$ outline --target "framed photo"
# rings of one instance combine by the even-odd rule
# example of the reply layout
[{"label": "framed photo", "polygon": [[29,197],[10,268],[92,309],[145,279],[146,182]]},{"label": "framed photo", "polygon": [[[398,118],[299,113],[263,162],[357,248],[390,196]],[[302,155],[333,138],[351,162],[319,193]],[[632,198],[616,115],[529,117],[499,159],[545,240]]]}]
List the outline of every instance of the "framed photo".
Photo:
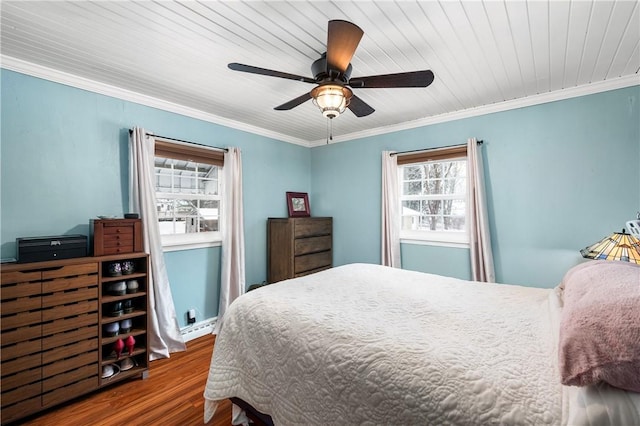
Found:
[{"label": "framed photo", "polygon": [[310,217],[310,207],[307,193],[291,192],[286,192],[287,203],[289,215],[289,217]]}]

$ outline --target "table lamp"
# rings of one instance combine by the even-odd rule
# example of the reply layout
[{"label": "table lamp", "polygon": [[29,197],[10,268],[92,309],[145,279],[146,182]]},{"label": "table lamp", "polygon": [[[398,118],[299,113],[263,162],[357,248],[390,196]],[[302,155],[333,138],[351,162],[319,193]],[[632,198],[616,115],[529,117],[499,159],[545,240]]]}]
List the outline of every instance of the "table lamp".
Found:
[{"label": "table lamp", "polygon": [[626,233],[624,229],[620,233],[616,232],[596,243],[581,250],[580,252],[583,257],[598,260],[613,260],[630,262],[640,264],[640,240],[634,236]]}]

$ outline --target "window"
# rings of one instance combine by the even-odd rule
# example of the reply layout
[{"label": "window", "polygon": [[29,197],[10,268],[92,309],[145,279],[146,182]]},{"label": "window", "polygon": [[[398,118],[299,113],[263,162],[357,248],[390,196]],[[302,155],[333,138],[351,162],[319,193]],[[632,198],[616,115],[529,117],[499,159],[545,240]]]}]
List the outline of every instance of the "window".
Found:
[{"label": "window", "polygon": [[432,150],[398,157],[398,175],[401,219],[400,236],[402,240],[414,240],[438,244],[464,245],[468,243],[468,236],[466,220],[467,210],[467,171],[466,146]]},{"label": "window", "polygon": [[220,242],[221,184],[223,153],[209,148],[165,141],[157,138],[155,152],[155,183],[157,212],[163,247],[173,249],[209,246]]}]

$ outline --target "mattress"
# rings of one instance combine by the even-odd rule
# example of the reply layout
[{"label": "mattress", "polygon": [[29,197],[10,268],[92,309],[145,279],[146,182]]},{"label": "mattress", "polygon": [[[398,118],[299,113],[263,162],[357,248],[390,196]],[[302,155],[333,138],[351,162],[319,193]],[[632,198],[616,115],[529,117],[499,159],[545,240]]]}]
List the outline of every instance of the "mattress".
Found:
[{"label": "mattress", "polygon": [[[239,297],[228,310],[216,341],[205,390],[205,423],[211,419],[219,401],[236,396],[272,417],[276,425],[414,424],[433,425],[498,424],[521,425],[566,424],[571,420],[594,425],[603,418],[601,411],[585,416],[584,401],[589,398],[589,405],[602,396],[586,394],[579,389],[566,389],[560,384],[557,360],[558,327],[561,305],[555,290],[500,284],[481,283],[369,264],[351,264],[263,287]],[[632,417],[637,399],[632,395],[622,408]]]}]

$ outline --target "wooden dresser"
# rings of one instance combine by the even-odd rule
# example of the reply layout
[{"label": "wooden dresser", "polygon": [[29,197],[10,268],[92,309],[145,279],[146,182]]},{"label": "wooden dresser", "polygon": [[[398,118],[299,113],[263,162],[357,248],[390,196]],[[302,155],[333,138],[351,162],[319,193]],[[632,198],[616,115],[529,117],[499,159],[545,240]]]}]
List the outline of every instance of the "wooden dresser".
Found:
[{"label": "wooden dresser", "polygon": [[[0,298],[1,328],[0,340],[1,408],[2,424],[14,421],[128,377],[139,376],[145,377],[148,373],[148,304],[147,285],[148,257],[147,253],[131,253],[122,255],[77,258],[33,263],[9,264],[2,265]],[[110,283],[136,280],[137,287],[132,285],[132,291],[117,295],[110,294]],[[136,342],[130,354],[126,347],[117,358],[112,348],[117,340],[125,340],[131,335]],[[107,325],[116,322],[123,324],[131,323],[131,327],[113,336],[104,335]],[[129,268],[128,275],[112,276],[113,263],[126,263]],[[112,364],[118,373],[104,378],[103,367]],[[113,314],[115,302],[128,308]]]},{"label": "wooden dresser", "polygon": [[332,217],[299,217],[297,218],[269,218],[267,224],[267,248],[268,252],[267,267],[267,281],[271,283],[291,278],[302,276],[332,267],[333,252],[332,247]]}]

